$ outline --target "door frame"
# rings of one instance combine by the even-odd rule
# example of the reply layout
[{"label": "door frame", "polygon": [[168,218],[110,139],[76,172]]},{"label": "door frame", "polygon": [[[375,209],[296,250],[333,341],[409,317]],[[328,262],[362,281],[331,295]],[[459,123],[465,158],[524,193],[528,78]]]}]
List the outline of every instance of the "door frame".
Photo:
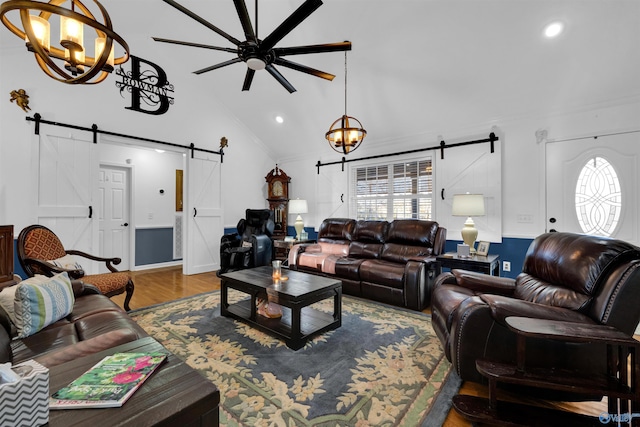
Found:
[{"label": "door frame", "polygon": [[[129,266],[128,270],[133,271],[135,270],[135,231],[136,227],[135,222],[135,206],[133,202],[135,199],[134,195],[135,187],[133,180],[135,179],[135,165],[127,164],[122,164],[113,162],[103,161],[99,159],[99,170],[103,167],[114,167],[124,169],[127,175],[128,197],[127,203],[128,207],[129,226],[127,231],[129,239]],[[101,252],[99,256],[104,256]]]}]

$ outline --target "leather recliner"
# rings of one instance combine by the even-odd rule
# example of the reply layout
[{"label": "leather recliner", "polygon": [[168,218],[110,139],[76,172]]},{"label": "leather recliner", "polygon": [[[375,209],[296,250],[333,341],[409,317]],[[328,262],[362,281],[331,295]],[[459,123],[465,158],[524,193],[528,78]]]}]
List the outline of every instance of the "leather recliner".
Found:
[{"label": "leather recliner", "polygon": [[261,266],[270,264],[272,260],[273,245],[271,238],[275,225],[273,218],[273,211],[266,209],[246,209],[245,218],[238,221],[236,233],[226,234],[221,239],[220,253],[221,263],[220,268],[217,273],[219,275],[226,272]]},{"label": "leather recliner", "polygon": [[[516,334],[506,327],[505,318],[515,316],[598,325],[612,326],[632,337],[640,319],[640,248],[619,240],[601,237],[567,233],[547,233],[536,238],[528,249],[522,271],[515,279],[498,277],[462,270],[453,270],[438,276],[432,296],[432,325],[456,373],[464,380],[485,383],[486,379],[476,370],[476,360],[483,359],[505,363],[516,363]],[[601,344],[581,344],[539,339],[528,337],[526,349],[527,364],[546,368],[567,369],[588,375],[606,372],[606,348]]]}]

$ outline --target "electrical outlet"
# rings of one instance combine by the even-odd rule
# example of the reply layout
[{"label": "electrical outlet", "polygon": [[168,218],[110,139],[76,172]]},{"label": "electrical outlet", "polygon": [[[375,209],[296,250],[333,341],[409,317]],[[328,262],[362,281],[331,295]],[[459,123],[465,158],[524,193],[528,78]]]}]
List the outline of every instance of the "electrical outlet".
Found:
[{"label": "electrical outlet", "polygon": [[511,270],[511,263],[508,261],[503,261],[503,265],[502,268],[504,272],[510,272]]}]

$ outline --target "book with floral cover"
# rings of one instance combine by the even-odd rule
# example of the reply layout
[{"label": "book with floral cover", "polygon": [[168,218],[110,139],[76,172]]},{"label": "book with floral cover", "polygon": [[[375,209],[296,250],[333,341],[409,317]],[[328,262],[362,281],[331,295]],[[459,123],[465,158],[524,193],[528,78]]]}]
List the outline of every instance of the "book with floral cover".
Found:
[{"label": "book with floral cover", "polygon": [[121,407],[127,400],[158,367],[168,356],[164,353],[117,353],[104,358],[85,373],[65,387],[53,394],[50,399],[50,409],[72,409]]}]

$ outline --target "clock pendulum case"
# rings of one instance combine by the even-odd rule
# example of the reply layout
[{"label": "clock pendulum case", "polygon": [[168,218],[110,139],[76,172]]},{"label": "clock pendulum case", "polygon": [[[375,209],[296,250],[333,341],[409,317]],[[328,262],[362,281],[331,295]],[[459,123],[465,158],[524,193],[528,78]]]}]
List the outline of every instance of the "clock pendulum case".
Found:
[{"label": "clock pendulum case", "polygon": [[276,165],[265,177],[267,183],[269,207],[274,213],[275,230],[274,228],[273,238],[278,239],[284,238],[287,234],[288,200],[289,202],[288,186],[291,178]]}]

